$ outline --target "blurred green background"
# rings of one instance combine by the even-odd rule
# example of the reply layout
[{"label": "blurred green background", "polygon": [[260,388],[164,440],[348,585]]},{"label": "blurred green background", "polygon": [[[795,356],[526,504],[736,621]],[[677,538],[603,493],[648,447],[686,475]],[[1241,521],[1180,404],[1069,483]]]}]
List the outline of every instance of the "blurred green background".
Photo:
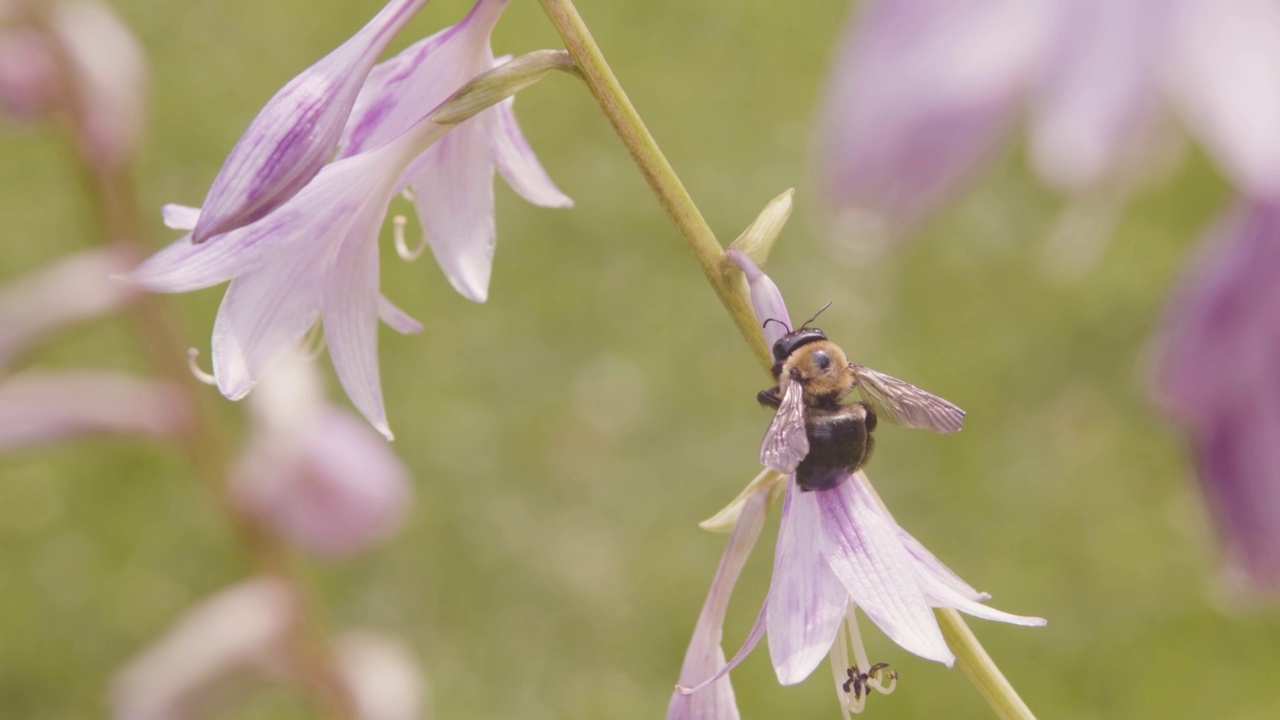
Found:
[{"label": "blurred green background", "polygon": [[[1041,718],[1275,718],[1280,712],[1280,624],[1274,614],[1233,611],[1218,588],[1216,544],[1180,442],[1143,400],[1150,334],[1197,235],[1229,198],[1225,185],[1194,151],[1172,178],[1133,200],[1110,236],[1069,242],[1067,256],[1095,241],[1100,257],[1074,271],[1050,237],[1065,206],[1028,177],[1016,146],[987,179],[894,256],[874,266],[846,263],[846,251],[821,244],[803,211],[811,194],[806,162],[827,60],[848,8],[842,3],[703,2],[582,2],[581,11],[652,131],[723,242],[733,239],[771,197],[794,185],[799,209],[772,256],[770,271],[799,317],[833,300],[820,325],[857,360],[945,395],[969,411],[965,432],[951,438],[885,428],[869,473],[899,521],[1002,609],[1049,618],[1047,629],[1026,629],[973,621],[974,630]],[[384,252],[384,291],[428,328],[421,336],[382,335],[383,382],[398,451],[414,469],[416,500],[406,529],[378,551],[343,563],[306,565],[330,628],[373,627],[405,638],[426,668],[435,718],[661,718],[724,539],[696,528],[757,472],[757,445],[770,416],[753,399],[766,381],[587,93],[568,77],[554,76],[520,95],[517,114],[550,174],[578,204],[572,211],[532,208],[503,186],[498,195],[499,248],[489,303],[473,306],[454,293],[428,258],[409,265]],[[102,716],[111,674],[195,602],[244,576],[247,558],[176,452],[158,444],[96,441],[0,457],[0,717],[75,718]],[[277,87],[346,37],[378,8],[371,0],[318,9],[312,2],[121,3],[116,4],[150,53],[155,75],[152,130],[136,175],[145,207],[198,202],[239,133]],[[1,279],[14,277],[93,242],[92,218],[71,162],[53,133],[6,127],[0,138]],[[872,698],[867,717],[989,718],[990,712],[960,672],[913,658],[865,625],[871,659],[890,661],[902,676],[897,694]],[[837,717],[826,668],[798,687],[779,687],[762,647],[732,677],[745,718]],[[78,327],[32,358],[31,366],[144,368],[125,320],[111,320]],[[750,626],[767,586],[776,511],[731,605],[725,643],[731,653]],[[560,46],[535,2],[513,2],[493,39],[496,53]],[[190,343],[205,347],[221,289],[175,297]],[[306,706],[283,690],[252,696],[234,718],[307,717]],[[424,10],[395,48],[459,19],[469,3],[438,0]],[[225,420],[239,428],[241,408],[224,402]],[[172,239],[154,212],[154,243]]]}]

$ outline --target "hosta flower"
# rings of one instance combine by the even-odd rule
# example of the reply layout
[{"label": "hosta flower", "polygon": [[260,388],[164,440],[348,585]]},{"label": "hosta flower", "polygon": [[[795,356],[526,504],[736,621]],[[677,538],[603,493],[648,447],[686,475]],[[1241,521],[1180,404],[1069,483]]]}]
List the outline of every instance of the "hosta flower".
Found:
[{"label": "hosta flower", "polygon": [[249,402],[252,422],[250,439],[231,480],[231,493],[238,503],[288,541],[308,551],[330,557],[345,557],[374,545],[399,528],[411,497],[408,470],[385,441],[349,411],[326,402],[318,373],[310,360],[297,352],[268,375]]},{"label": "hosta flower", "polygon": [[[340,381],[357,409],[386,437],[392,438],[383,403],[377,359],[377,319],[402,332],[417,332],[422,327],[380,295],[377,236],[404,168],[458,123],[535,82],[551,70],[567,66],[564,52],[534,51],[487,72],[390,142],[327,165],[299,192],[262,219],[227,232],[214,243],[194,244],[187,234],[121,278],[139,288],[160,292],[187,292],[231,280],[214,325],[212,345],[213,371],[219,391],[232,400],[243,398],[271,366],[291,350],[318,319],[322,323],[329,352]],[[201,211],[170,205],[164,210],[167,225],[186,230],[198,223]]]},{"label": "hosta flower", "polygon": [[[542,206],[567,207],[573,204],[550,180],[518,127],[509,99],[461,124],[412,163],[400,179],[398,188],[409,187],[425,237],[446,277],[462,295],[482,303],[487,297],[495,243],[493,175],[496,167],[513,189],[529,201]],[[341,156],[353,155],[396,137],[471,78],[498,65],[490,46],[490,34],[509,0],[479,0],[466,17],[456,25],[420,41],[372,70],[344,131]]]},{"label": "hosta flower", "polygon": [[1201,483],[1237,578],[1244,589],[1280,592],[1280,447],[1275,443],[1280,431],[1280,298],[1280,205],[1242,202],[1208,234],[1201,252],[1167,310],[1155,392],[1175,421],[1190,435]]},{"label": "hosta flower", "polygon": [[1037,172],[1052,185],[1076,194],[1106,184],[1129,183],[1167,140],[1172,113],[1199,139],[1227,176],[1246,194],[1280,198],[1280,69],[1280,7],[1269,0],[965,0],[943,4],[926,0],[874,0],[853,20],[838,51],[818,137],[822,203],[833,228],[850,232],[875,226],[894,235],[936,209],[988,162],[1024,107],[1028,107],[1030,157]]},{"label": "hosta flower", "polygon": [[[840,700],[844,709],[860,709],[862,687],[869,685],[883,692],[893,690],[892,676],[878,676],[867,664],[853,610],[860,610],[896,644],[919,656],[950,665],[955,659],[943,638],[932,608],[953,608],[980,618],[1030,626],[1044,625],[1044,619],[1012,615],[981,604],[989,596],[972,589],[896,523],[880,503],[860,470],[828,490],[801,491],[792,475],[783,479],[785,495],[770,587],[757,620],[737,654],[715,674],[682,692],[698,693],[737,665],[767,633],[772,664],[782,685],[801,682],[829,655],[835,669]],[[732,250],[729,255],[747,275],[758,318],[776,318],[791,326],[780,294],[770,279],[747,256]],[[746,495],[743,516],[750,518],[750,502],[775,490],[772,483],[760,482]],[[720,573],[711,596],[725,596],[737,574]],[[862,679],[847,664],[850,649],[861,673],[872,675]],[[857,693],[843,691],[846,676],[859,682]],[[703,646],[710,630],[700,626],[694,640]],[[703,717],[735,717],[726,710],[717,708]],[[716,624],[721,619],[705,613],[700,623]]]},{"label": "hosta flower", "polygon": [[[193,230],[192,239],[196,243],[261,218],[282,204],[308,183],[331,157],[345,123],[366,76],[393,37],[410,21],[427,0],[392,0],[368,24],[340,46],[290,81],[273,96],[250,124],[225,161],[206,197],[200,219]],[[415,121],[426,115],[433,105],[422,109]]]}]

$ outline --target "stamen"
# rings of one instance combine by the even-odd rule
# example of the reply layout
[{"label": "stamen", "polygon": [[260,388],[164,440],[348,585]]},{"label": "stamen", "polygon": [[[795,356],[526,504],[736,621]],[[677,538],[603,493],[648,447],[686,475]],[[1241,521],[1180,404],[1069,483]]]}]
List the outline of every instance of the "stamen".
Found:
[{"label": "stamen", "polygon": [[400,195],[402,198],[411,203],[416,201],[416,197],[413,192],[411,187],[406,187],[401,191]]},{"label": "stamen", "polygon": [[865,668],[871,666],[865,652],[857,622],[856,611],[856,605],[850,603],[847,608],[846,621],[850,636],[851,645],[855,662],[857,666]]},{"label": "stamen", "polygon": [[198,365],[199,350],[193,347],[188,349],[188,363],[189,369],[193,376],[201,383],[212,386],[216,385],[216,379],[213,375],[202,370]]},{"label": "stamen", "polygon": [[837,699],[840,705],[844,720],[852,720],[852,714],[861,713],[865,706],[865,701],[862,697],[854,698],[851,693],[845,691],[848,662],[848,641],[844,622],[837,629],[837,635],[829,656],[834,675]]},{"label": "stamen", "polygon": [[891,694],[896,688],[898,677],[897,671],[890,668],[888,663],[877,663],[870,668],[866,674],[867,678],[866,684],[869,692],[873,688],[882,694]]},{"label": "stamen", "polygon": [[410,248],[405,237],[405,228],[407,224],[407,218],[403,215],[395,215],[393,219],[393,234],[394,244],[398,255],[405,261],[412,262],[422,255],[427,245],[425,234],[416,247]]}]

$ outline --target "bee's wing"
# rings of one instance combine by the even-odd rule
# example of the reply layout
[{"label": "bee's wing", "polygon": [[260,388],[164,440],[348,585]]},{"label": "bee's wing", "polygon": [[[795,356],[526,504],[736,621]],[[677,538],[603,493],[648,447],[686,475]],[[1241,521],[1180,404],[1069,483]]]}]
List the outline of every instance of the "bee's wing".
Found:
[{"label": "bee's wing", "polygon": [[792,473],[809,452],[809,443],[807,438],[804,417],[803,389],[800,383],[792,381],[787,383],[780,405],[764,437],[760,452],[760,460],[761,464],[775,471],[788,474]]},{"label": "bee's wing", "polygon": [[849,363],[857,379],[856,386],[863,399],[870,403],[878,416],[899,425],[942,433],[951,433],[962,429],[965,412],[948,401],[901,380],[860,365]]}]

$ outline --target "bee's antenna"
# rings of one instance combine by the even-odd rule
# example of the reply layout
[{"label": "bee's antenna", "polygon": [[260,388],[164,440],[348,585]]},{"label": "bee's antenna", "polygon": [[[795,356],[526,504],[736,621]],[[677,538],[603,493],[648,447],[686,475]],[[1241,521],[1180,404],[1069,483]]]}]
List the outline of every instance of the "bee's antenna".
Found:
[{"label": "bee's antenna", "polygon": [[829,301],[801,326],[801,330],[805,328],[827,309],[832,305],[834,301]]},{"label": "bee's antenna", "polygon": [[768,323],[773,322],[777,323],[783,326],[789,334],[791,332],[791,328],[784,322],[780,320],[774,318],[770,318],[765,320],[761,327],[763,328],[767,328]]}]

